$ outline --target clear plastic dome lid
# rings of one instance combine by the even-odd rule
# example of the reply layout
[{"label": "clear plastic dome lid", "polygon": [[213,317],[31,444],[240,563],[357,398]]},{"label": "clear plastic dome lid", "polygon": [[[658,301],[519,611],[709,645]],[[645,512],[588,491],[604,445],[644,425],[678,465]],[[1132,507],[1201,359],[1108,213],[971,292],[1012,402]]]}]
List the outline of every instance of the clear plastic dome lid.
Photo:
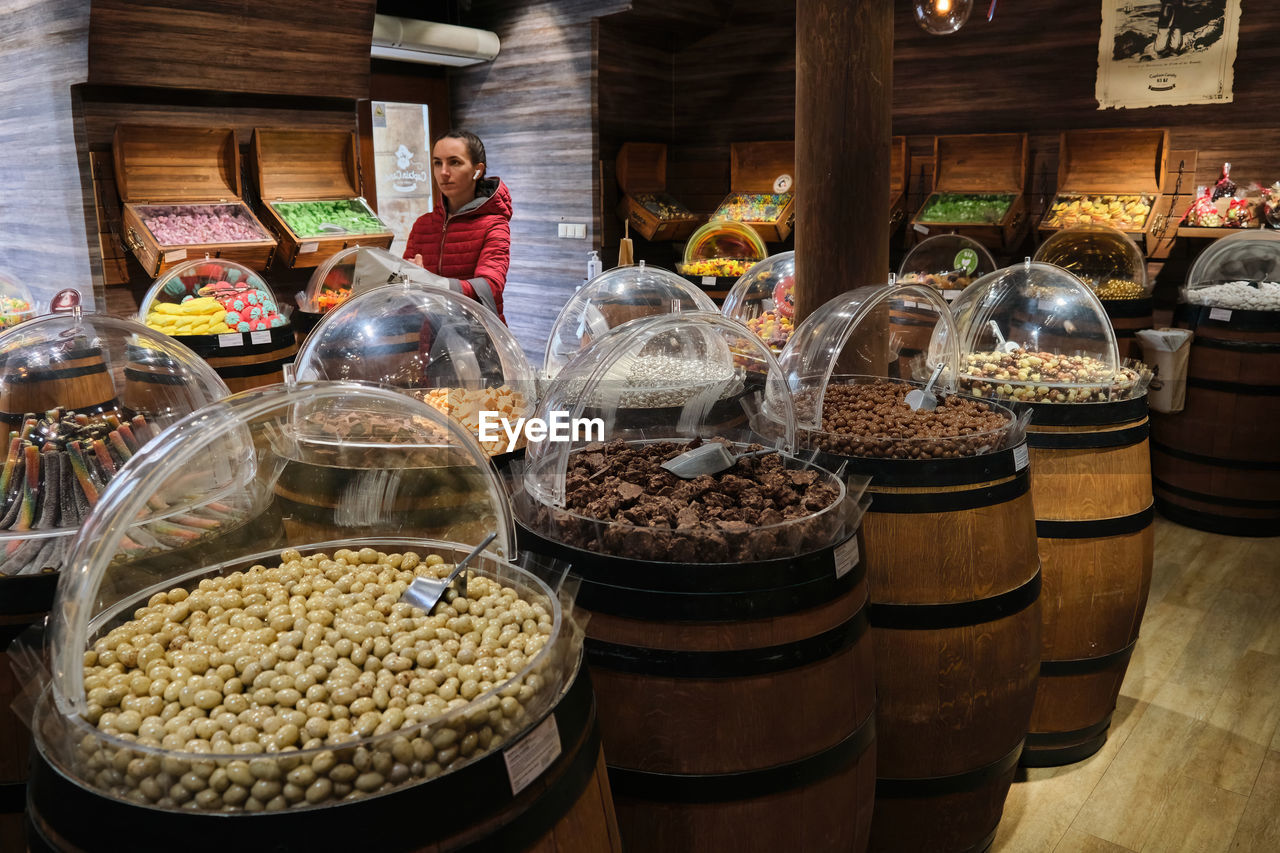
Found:
[{"label": "clear plastic dome lid", "polygon": [[746,273],[751,266],[767,257],[767,250],[761,237],[751,226],[730,219],[713,219],[695,231],[686,243],[682,263],[677,266],[680,273],[693,276],[738,277]]},{"label": "clear plastic dome lid", "polygon": [[511,444],[501,423],[530,415],[536,402],[535,374],[514,336],[496,315],[472,299],[445,289],[407,284],[384,285],[354,296],[327,314],[307,338],[295,359],[295,375],[301,380],[360,380],[380,383],[398,389],[450,415],[480,440],[487,451],[495,455],[520,448],[522,441]]},{"label": "clear plastic dome lid", "polygon": [[618,267],[594,277],[577,291],[563,307],[552,326],[544,359],[543,376],[553,379],[564,366],[593,340],[627,321],[657,315],[695,311],[717,311],[716,306],[709,296],[687,280],[665,269],[649,266],[642,262],[638,265]]},{"label": "clear plastic dome lid", "polygon": [[[357,778],[336,770],[362,747],[372,762],[357,790],[372,795],[447,774],[521,735],[555,702],[577,660],[574,630],[556,595],[543,581],[511,565],[512,527],[502,483],[475,441],[451,419],[396,391],[358,383],[304,383],[246,391],[171,425],[101,496],[76,539],[51,616],[52,681],[35,732],[44,755],[65,773],[102,795],[161,809],[231,812],[307,808],[335,804],[356,789]],[[242,532],[209,537],[195,556],[162,553],[143,565],[120,559],[135,519],[153,497],[249,516]],[[491,535],[497,537],[434,606],[413,596],[419,578],[443,580],[458,561]],[[301,765],[312,773],[290,795],[283,777]],[[174,791],[171,784],[190,772],[211,784]],[[168,727],[167,702],[180,702],[183,728]],[[97,769],[134,759],[133,772],[103,775]],[[257,774],[238,791],[211,780],[213,775],[237,785],[245,771]],[[205,489],[209,478],[226,475],[229,483],[216,494]],[[148,689],[162,681],[173,686],[173,700]],[[485,646],[467,638],[483,630]],[[268,775],[275,785],[251,786]]]},{"label": "clear plastic dome lid", "polygon": [[374,247],[355,246],[336,253],[317,268],[312,275],[305,290],[297,294],[296,300],[300,311],[318,314],[326,313],[351,296],[386,284],[408,282],[425,285],[441,285],[447,281],[418,266],[383,249]]},{"label": "clear plastic dome lid", "polygon": [[[0,335],[0,415],[9,426],[6,458],[0,473],[0,575],[30,574],[61,565],[69,534],[81,526],[103,490],[121,474],[128,461],[174,421],[230,393],[210,366],[184,346],[133,321],[98,315],[56,314],[33,319]],[[128,544],[138,553],[191,532],[181,521],[145,524]],[[166,510],[151,502],[139,510],[139,518],[156,519]]]},{"label": "clear plastic dome lid", "polygon": [[[560,425],[561,439],[531,443],[515,510],[522,521],[541,535],[577,547],[638,559],[698,563],[765,560],[829,545],[848,531],[847,491],[837,477],[793,456],[795,424],[790,398],[777,363],[767,346],[735,321],[709,311],[637,319],[600,336],[568,364],[544,394],[536,417]],[[681,455],[676,471],[662,466]],[[688,451],[698,451],[699,460],[682,457]],[[761,417],[767,404],[773,417]],[[712,491],[721,497],[701,500]]]},{"label": "clear plastic dome lid", "polygon": [[902,284],[924,284],[944,292],[962,290],[974,281],[996,269],[996,265],[989,251],[977,241],[959,234],[943,234],[927,238],[912,248],[903,259],[899,269],[898,282]]},{"label": "clear plastic dome lid", "polygon": [[787,342],[794,328],[794,305],[795,263],[794,252],[788,251],[767,258],[751,267],[732,287],[724,300],[722,312],[725,316],[743,323],[765,341],[775,353],[780,353]]},{"label": "clear plastic dome lid", "polygon": [[1063,268],[1094,289],[1102,300],[1125,300],[1138,299],[1149,295],[1151,288],[1147,275],[1145,257],[1132,238],[1117,229],[1100,225],[1088,225],[1069,228],[1051,234],[1037,250],[1034,260]]},{"label": "clear plastic dome lid", "polygon": [[261,275],[245,266],[228,260],[205,258],[184,263],[162,274],[151,286],[141,303],[138,318],[149,327],[173,336],[193,336],[269,330],[288,325],[288,319],[279,310],[271,290]]},{"label": "clear plastic dome lid", "polygon": [[1088,285],[1061,267],[1030,261],[1011,266],[976,281],[952,306],[960,336],[963,359],[959,388],[977,396],[1033,403],[1070,403],[1103,402],[1144,394],[1150,371],[1121,363],[1112,325],[1098,296]]},{"label": "clear plastic dome lid", "polygon": [[1184,298],[1189,304],[1240,310],[1280,311],[1280,236],[1268,231],[1255,230],[1224,237],[1215,241],[1197,258],[1188,275]]},{"label": "clear plastic dome lid", "polygon": [[35,298],[30,290],[13,278],[0,271],[0,330],[11,327],[34,317],[38,310]]}]

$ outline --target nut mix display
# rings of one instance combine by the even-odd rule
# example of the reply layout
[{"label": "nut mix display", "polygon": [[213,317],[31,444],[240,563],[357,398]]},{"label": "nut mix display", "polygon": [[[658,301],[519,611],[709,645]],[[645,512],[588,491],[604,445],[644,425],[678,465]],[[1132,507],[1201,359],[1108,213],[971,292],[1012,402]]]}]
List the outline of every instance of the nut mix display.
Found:
[{"label": "nut mix display", "polygon": [[[684,480],[660,467],[663,462],[704,443],[697,439],[687,442],[629,443],[621,440],[586,445],[569,456],[565,484],[566,510],[536,506],[534,525],[570,546],[641,560],[705,563],[750,562],[786,556],[829,545],[844,523],[834,505],[842,492],[831,474],[809,467],[801,467],[777,453],[739,459],[725,472]],[[740,450],[761,450],[760,445],[751,445]]]},{"label": "nut mix display", "polygon": [[[1008,415],[983,402],[954,395],[943,397],[934,411],[912,410],[904,399],[913,386],[906,383],[877,380],[869,383],[827,385],[822,400],[822,431],[813,431],[804,436],[807,443],[824,451],[842,456],[911,459],[953,458],[990,452],[1003,448],[1011,421]],[[812,417],[815,391],[798,394],[797,415]]]},{"label": "nut mix display", "polygon": [[84,778],[112,795],[155,807],[229,811],[279,811],[375,794],[436,777],[503,745],[530,721],[530,704],[547,685],[545,672],[557,623],[546,605],[477,572],[462,595],[451,588],[430,614],[399,600],[415,576],[443,578],[451,568],[438,554],[385,553],[367,547],[304,556],[292,549],[281,553],[279,565],[260,565],[153,595],[129,620],[95,641],[84,657],[87,721],[110,738],[85,735],[75,749]]},{"label": "nut mix display", "polygon": [[1063,228],[1079,225],[1095,224],[1108,226],[1121,230],[1142,230],[1150,213],[1152,200],[1149,196],[1130,194],[1126,195],[1098,195],[1058,196],[1044,222],[1046,227]]},{"label": "nut mix display", "polygon": [[652,192],[653,193],[636,193],[632,197],[648,211],[661,220],[691,220],[699,218],[682,204],[668,194]]},{"label": "nut mix display", "polygon": [[1128,398],[1140,379],[1138,371],[1129,367],[1112,368],[1092,356],[1084,355],[1065,355],[1017,348],[1011,352],[972,352],[967,355],[960,382],[962,389],[975,395],[1027,402],[1078,403],[1111,401]]},{"label": "nut mix display", "polygon": [[937,193],[931,197],[916,219],[921,222],[991,224],[1001,222],[1016,196],[1012,194],[991,194]]},{"label": "nut mix display", "polygon": [[206,204],[138,207],[138,212],[144,224],[161,245],[181,245],[262,241],[271,239],[254,221],[243,206],[236,204]]}]

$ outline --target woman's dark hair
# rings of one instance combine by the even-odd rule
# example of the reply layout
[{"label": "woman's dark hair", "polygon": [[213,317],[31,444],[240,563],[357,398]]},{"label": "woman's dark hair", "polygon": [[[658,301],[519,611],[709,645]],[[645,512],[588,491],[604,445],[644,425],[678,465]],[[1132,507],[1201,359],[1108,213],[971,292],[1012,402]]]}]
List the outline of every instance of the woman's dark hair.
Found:
[{"label": "woman's dark hair", "polygon": [[464,129],[451,129],[439,135],[434,141],[433,146],[444,138],[450,138],[462,140],[466,145],[469,158],[473,164],[487,163],[484,145],[478,136],[471,132]]}]

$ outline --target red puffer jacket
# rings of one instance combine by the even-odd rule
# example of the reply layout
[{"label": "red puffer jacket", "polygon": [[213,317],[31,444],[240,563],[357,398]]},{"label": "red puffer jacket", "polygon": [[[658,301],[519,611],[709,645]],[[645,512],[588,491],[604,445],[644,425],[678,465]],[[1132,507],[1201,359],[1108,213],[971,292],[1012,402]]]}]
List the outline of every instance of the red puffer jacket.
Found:
[{"label": "red puffer jacket", "polygon": [[481,302],[502,317],[503,300],[502,295],[509,266],[511,195],[499,177],[478,181],[476,198],[456,212],[448,213],[444,201],[416,221],[408,238],[404,257],[410,260],[421,253],[425,269],[449,279],[451,288]]}]

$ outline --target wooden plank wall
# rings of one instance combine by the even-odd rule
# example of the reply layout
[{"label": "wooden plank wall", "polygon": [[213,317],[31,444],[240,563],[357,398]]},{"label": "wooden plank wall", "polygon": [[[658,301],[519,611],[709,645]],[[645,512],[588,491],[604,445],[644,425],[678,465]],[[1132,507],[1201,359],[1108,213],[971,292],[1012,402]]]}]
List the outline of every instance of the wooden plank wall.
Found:
[{"label": "wooden plank wall", "polygon": [[81,179],[81,162],[77,155],[70,85],[84,79],[89,16],[89,0],[0,0],[0,153],[0,184],[3,188],[0,206],[0,269],[32,288],[46,301],[54,292],[70,285],[81,289],[88,299],[92,297],[92,276],[84,216],[86,206]]},{"label": "wooden plank wall", "polygon": [[[455,125],[475,131],[486,144],[489,174],[503,178],[513,197],[511,268],[504,297],[506,319],[527,352],[540,364],[551,326],[558,311],[585,277],[587,258],[599,234],[598,206],[594,201],[598,189],[595,79],[595,17],[628,5],[619,0],[476,0],[461,24],[498,32],[502,51],[495,61],[452,74],[452,108]],[[559,239],[557,226],[559,222],[587,224],[588,239]]]},{"label": "wooden plank wall", "polygon": [[93,0],[89,49],[89,83],[107,86],[160,86],[211,91],[356,99],[367,97],[369,89],[369,56],[375,4],[369,0],[329,0],[322,4],[301,4],[284,0],[200,0]]}]

